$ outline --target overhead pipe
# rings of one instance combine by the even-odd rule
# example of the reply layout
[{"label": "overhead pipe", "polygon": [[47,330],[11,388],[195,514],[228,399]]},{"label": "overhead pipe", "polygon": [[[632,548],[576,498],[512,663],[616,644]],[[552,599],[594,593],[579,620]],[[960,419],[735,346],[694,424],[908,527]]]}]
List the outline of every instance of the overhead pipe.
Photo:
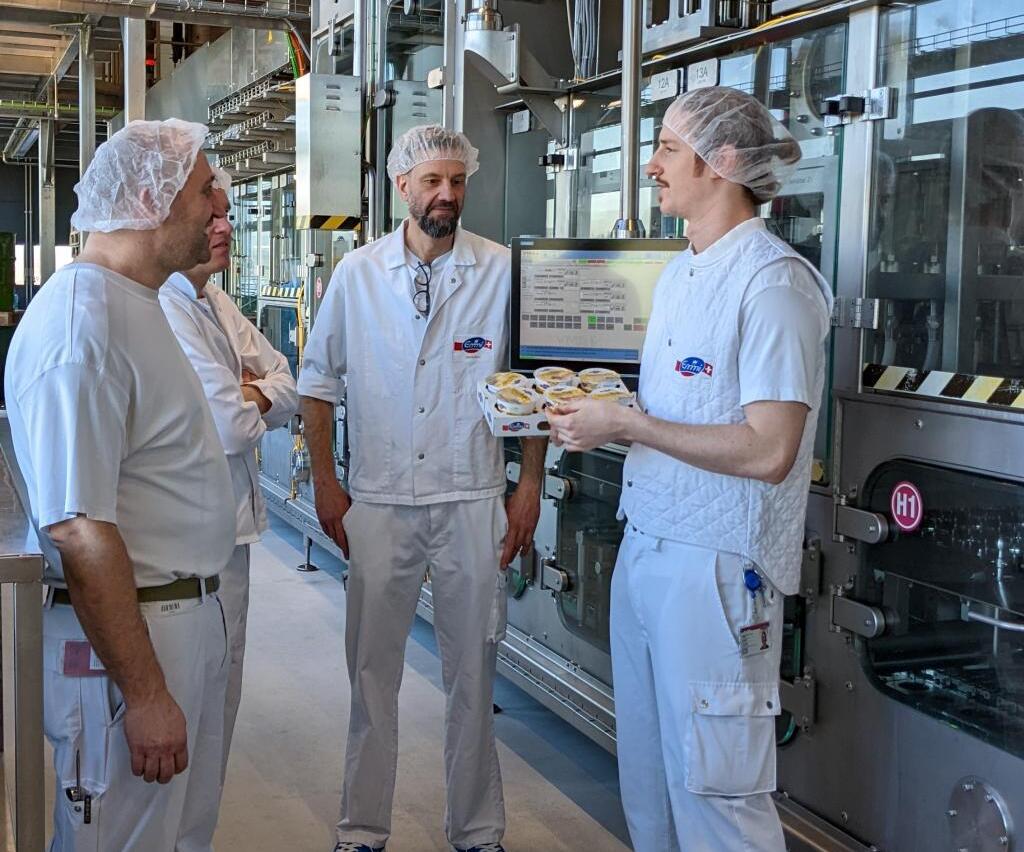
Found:
[{"label": "overhead pipe", "polygon": [[641,237],[645,236],[644,226],[639,216],[639,117],[642,49],[641,45],[643,8],[640,0],[623,0],[622,70],[621,91],[621,139],[620,162],[621,189],[620,194],[620,216],[613,229],[612,236],[618,238]]},{"label": "overhead pipe", "polygon": [[[308,21],[310,16],[295,13],[290,10],[281,10],[219,0],[153,0],[147,3],[134,0],[4,0],[4,5],[41,11],[52,11],[77,14],[89,14],[145,20],[166,20],[191,24],[258,29],[291,30],[297,21]],[[300,36],[300,46],[308,50]]]}]

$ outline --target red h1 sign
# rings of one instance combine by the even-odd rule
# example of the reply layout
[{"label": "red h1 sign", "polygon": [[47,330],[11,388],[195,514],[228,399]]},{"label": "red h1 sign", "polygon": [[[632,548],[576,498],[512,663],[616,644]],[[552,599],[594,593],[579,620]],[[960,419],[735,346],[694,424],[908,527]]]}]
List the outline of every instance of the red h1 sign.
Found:
[{"label": "red h1 sign", "polygon": [[897,484],[893,489],[890,501],[891,514],[897,525],[903,532],[912,532],[918,528],[923,518],[923,503],[921,494],[918,488],[907,480]]}]

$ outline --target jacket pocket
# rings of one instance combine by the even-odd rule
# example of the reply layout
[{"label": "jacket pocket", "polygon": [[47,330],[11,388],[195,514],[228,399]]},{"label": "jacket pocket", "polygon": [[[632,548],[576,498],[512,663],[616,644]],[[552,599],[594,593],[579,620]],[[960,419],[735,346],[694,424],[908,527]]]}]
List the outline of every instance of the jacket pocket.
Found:
[{"label": "jacket pocket", "polygon": [[686,788],[691,792],[704,795],[743,796],[774,791],[776,784],[775,732],[775,717],[780,711],[778,684],[708,683],[690,683],[691,709],[687,733],[686,764]]}]

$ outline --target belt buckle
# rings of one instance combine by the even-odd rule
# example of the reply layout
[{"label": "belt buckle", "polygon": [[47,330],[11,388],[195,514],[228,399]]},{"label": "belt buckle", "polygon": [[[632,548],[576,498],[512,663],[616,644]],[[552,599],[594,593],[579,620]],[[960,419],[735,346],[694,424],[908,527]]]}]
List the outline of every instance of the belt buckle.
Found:
[{"label": "belt buckle", "polygon": [[206,586],[207,582],[206,578],[197,578],[199,585],[199,592],[200,604],[205,603],[207,595],[207,588]]}]

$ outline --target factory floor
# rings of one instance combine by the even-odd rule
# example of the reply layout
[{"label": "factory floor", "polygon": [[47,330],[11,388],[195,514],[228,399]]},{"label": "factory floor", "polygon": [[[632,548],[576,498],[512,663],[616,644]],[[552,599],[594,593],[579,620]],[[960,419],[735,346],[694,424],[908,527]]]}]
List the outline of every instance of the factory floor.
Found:
[{"label": "factory floor", "polygon": [[[293,570],[302,559],[302,537],[281,521],[272,518],[272,528],[252,552],[252,585],[244,688],[215,843],[218,852],[329,852],[333,845],[348,716],[348,686],[344,665],[344,593],[340,580],[340,562],[316,547],[312,559],[323,570],[306,575]],[[499,677],[494,699],[501,708],[496,724],[508,823],[505,842],[508,852],[615,852],[629,848],[619,797],[614,759],[510,683]],[[444,801],[442,756],[443,696],[440,686],[440,667],[431,627],[418,619],[407,646],[406,665],[401,693],[399,765],[390,852],[448,852],[442,826]]]}]

